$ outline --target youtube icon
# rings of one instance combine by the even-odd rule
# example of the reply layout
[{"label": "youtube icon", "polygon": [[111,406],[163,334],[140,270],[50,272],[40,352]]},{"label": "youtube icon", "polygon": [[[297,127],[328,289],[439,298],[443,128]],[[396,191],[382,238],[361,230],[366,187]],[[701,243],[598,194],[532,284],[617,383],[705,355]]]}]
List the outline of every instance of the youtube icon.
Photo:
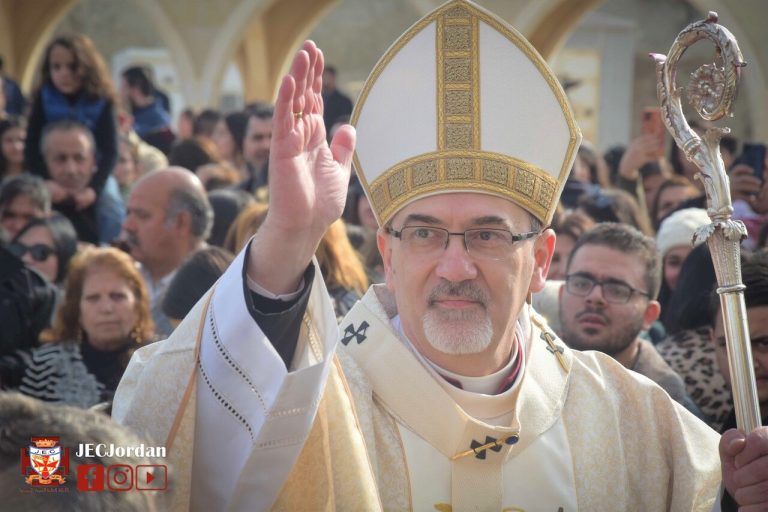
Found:
[{"label": "youtube icon", "polygon": [[135,488],[138,490],[167,490],[167,466],[163,465],[136,465],[136,483]]}]

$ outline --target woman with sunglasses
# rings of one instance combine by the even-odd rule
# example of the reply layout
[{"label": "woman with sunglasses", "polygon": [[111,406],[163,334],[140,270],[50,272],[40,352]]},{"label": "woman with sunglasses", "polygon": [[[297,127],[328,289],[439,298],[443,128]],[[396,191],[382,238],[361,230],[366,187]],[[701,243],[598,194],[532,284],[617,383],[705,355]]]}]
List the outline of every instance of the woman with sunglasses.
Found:
[{"label": "woman with sunglasses", "polygon": [[59,214],[54,214],[49,218],[32,219],[16,236],[8,247],[9,251],[16,255],[29,267],[37,271],[54,284],[61,286],[66,276],[68,264],[77,251],[77,235],[70,221],[65,217]]}]

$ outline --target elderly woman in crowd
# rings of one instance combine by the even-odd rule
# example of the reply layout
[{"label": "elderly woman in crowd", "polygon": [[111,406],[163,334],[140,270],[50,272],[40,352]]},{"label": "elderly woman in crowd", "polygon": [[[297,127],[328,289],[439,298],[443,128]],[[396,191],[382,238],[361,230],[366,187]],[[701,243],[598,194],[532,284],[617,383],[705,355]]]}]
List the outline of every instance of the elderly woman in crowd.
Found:
[{"label": "elderly woman in crowd", "polygon": [[72,260],[64,299],[57,311],[53,326],[41,334],[42,345],[30,351],[20,351],[0,359],[0,389],[14,389],[38,399],[83,407],[89,407],[111,399],[134,350],[153,339],[154,327],[149,308],[149,298],[143,280],[130,256],[115,248],[94,248],[83,252]]},{"label": "elderly woman in crowd", "polygon": [[67,269],[70,261],[77,251],[77,236],[74,228],[67,218],[59,214],[54,214],[50,217],[31,220],[16,236],[8,247],[9,251],[21,259],[27,267],[34,269],[59,287],[63,286],[67,273]]}]

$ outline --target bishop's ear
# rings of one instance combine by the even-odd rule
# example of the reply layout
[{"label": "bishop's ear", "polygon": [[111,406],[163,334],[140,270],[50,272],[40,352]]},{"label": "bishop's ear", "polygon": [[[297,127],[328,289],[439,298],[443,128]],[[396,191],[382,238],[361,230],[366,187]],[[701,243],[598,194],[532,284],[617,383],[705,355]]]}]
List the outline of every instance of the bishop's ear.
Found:
[{"label": "bishop's ear", "polygon": [[552,229],[545,229],[540,236],[535,239],[533,248],[534,264],[528,292],[535,293],[542,290],[545,284],[554,251],[556,240],[556,235]]}]

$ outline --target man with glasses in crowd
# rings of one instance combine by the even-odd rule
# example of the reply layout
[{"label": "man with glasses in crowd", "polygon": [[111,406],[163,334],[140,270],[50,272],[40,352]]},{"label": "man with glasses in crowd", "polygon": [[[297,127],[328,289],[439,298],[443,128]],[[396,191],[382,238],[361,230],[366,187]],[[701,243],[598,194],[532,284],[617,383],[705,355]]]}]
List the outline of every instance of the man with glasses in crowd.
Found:
[{"label": "man with glasses in crowd", "polygon": [[604,223],[597,226],[581,235],[571,253],[567,266],[565,284],[560,290],[560,308],[561,337],[569,347],[579,350],[596,350],[611,356],[624,366],[653,380],[675,400],[696,414],[701,414],[686,393],[683,381],[663,359],[650,342],[643,339],[640,334],[651,326],[660,316],[660,304],[656,299],[660,286],[660,263],[654,240],[626,224]]},{"label": "man with glasses in crowd", "polygon": [[[269,214],[251,242],[166,342],[138,350],[115,397],[113,416],[153,440],[168,444],[175,509],[214,510],[709,510],[717,499],[721,470],[717,434],[670,399],[656,384],[633,374],[598,352],[581,353],[565,347],[527,302],[529,294],[542,289],[556,241],[548,228],[581,139],[564,93],[544,61],[518,32],[471,2],[458,0],[442,5],[408,30],[380,61],[361,92],[351,126],[341,126],[328,146],[322,116],[322,52],[309,40],[296,55],[277,95],[270,159]],[[352,159],[381,227],[376,236],[385,267],[386,285],[374,285],[337,328],[334,312],[313,255],[326,229],[342,214]],[[748,439],[733,432],[723,440],[723,468],[735,493],[748,473],[764,481],[768,438]],[[764,501],[758,493],[744,497],[742,504]]]}]

